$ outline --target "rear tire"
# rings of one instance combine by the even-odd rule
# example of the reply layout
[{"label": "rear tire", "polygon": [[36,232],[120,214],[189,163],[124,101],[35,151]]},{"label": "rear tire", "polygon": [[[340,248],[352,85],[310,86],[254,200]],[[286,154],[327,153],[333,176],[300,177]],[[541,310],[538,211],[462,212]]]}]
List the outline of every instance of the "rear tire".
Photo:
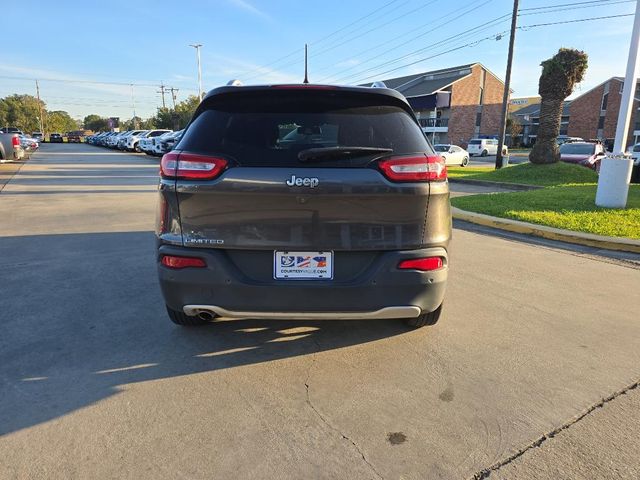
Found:
[{"label": "rear tire", "polygon": [[194,316],[187,316],[184,312],[178,311],[172,309],[168,306],[166,306],[167,311],[168,315],[172,322],[178,325],[185,326],[199,326],[207,324],[208,322],[198,317]]},{"label": "rear tire", "polygon": [[435,311],[421,314],[420,316],[413,318],[406,319],[405,321],[408,326],[419,328],[419,327],[430,326],[435,325],[438,321],[441,315],[443,307],[442,303]]},{"label": "rear tire", "polygon": [[461,165],[462,167],[466,167],[467,166],[469,162],[469,158],[468,157],[464,157]]},{"label": "rear tire", "polygon": [[486,157],[488,155],[488,151],[487,150],[483,150],[481,154],[482,157]]}]

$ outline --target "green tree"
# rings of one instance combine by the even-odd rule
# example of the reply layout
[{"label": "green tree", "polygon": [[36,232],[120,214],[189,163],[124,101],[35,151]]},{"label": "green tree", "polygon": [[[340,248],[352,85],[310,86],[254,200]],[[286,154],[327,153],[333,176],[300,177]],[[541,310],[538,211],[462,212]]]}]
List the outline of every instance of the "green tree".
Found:
[{"label": "green tree", "polygon": [[199,103],[198,96],[192,95],[185,100],[176,104],[175,109],[167,108],[158,108],[157,114],[153,118],[155,128],[164,128],[178,130],[184,128],[190,121]]},{"label": "green tree", "polygon": [[108,119],[99,116],[99,115],[92,114],[85,117],[83,121],[83,125],[85,129],[91,130],[95,132],[101,131],[105,131],[109,129],[108,123]]},{"label": "green tree", "polygon": [[58,132],[62,133],[78,129],[78,122],[72,118],[70,116],[66,111],[53,111],[49,112],[46,112],[46,120],[47,130],[50,132]]},{"label": "green tree", "polygon": [[30,95],[22,95],[14,94],[0,99],[0,123],[2,127],[7,126],[16,127],[25,132],[31,132],[40,130],[40,108],[45,109],[45,103]]},{"label": "green tree", "polygon": [[540,119],[536,142],[529,156],[531,162],[537,164],[555,163],[560,161],[560,155],[557,143],[560,127],[563,102],[573,91],[575,85],[582,81],[588,65],[588,55],[581,50],[561,48],[556,55],[540,64],[543,68],[539,81],[539,93],[541,97]]}]

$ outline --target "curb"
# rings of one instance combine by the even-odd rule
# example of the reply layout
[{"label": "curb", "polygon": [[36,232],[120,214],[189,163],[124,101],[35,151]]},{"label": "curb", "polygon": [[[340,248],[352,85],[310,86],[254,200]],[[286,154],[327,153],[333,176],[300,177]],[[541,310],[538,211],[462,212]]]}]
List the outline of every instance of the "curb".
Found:
[{"label": "curb", "polygon": [[463,179],[449,178],[449,183],[456,183],[465,184],[498,188],[510,190],[524,191],[531,190],[536,190],[546,188],[542,186],[529,185],[525,184],[509,183],[489,181],[477,180]]},{"label": "curb", "polygon": [[610,250],[629,252],[636,253],[640,253],[640,240],[613,237],[577,232],[524,222],[496,217],[467,211],[452,207],[452,215],[454,219],[461,220],[476,224],[522,234],[531,235],[553,240]]}]

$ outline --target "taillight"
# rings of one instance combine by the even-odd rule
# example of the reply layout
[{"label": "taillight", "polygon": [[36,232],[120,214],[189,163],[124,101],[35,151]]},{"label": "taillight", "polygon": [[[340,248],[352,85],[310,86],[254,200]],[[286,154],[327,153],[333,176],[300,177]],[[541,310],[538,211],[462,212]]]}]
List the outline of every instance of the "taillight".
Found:
[{"label": "taillight", "polygon": [[18,147],[21,145],[20,138],[17,136],[13,136],[12,139],[12,146],[14,147]]},{"label": "taillight", "polygon": [[186,153],[175,153],[171,152],[166,154],[162,158],[160,172],[163,177],[186,179],[213,179],[220,175],[227,166],[228,162],[225,159],[203,155]]},{"label": "taillight", "polygon": [[378,166],[385,176],[390,180],[398,182],[414,182],[437,181],[446,180],[447,176],[446,165],[444,159],[437,155],[432,156],[424,155],[412,155],[410,156],[400,156],[388,158],[378,162]]},{"label": "taillight", "polygon": [[443,267],[443,258],[438,256],[434,256],[436,257],[431,257],[412,259],[401,261],[398,265],[397,269],[410,269],[424,271],[428,271],[435,270],[439,269]]},{"label": "taillight", "polygon": [[179,269],[191,267],[194,268],[202,268],[206,267],[206,263],[203,259],[194,257],[188,257],[169,255],[162,255],[161,262],[164,266],[175,269]]}]

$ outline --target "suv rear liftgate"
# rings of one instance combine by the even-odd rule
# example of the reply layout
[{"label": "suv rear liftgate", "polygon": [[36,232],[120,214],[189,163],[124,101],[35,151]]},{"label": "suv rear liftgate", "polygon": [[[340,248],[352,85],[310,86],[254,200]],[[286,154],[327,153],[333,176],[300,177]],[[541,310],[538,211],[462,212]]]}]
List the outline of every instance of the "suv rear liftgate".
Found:
[{"label": "suv rear liftgate", "polygon": [[393,90],[375,88],[285,85],[265,87],[222,87],[211,92],[202,102],[177,147],[162,158],[157,230],[159,279],[171,319],[178,324],[197,324],[217,316],[271,318],[405,318],[413,325],[431,324],[438,320],[444,296],[448,267],[447,249],[451,234],[449,194],[444,163],[427,142],[405,98]]}]

